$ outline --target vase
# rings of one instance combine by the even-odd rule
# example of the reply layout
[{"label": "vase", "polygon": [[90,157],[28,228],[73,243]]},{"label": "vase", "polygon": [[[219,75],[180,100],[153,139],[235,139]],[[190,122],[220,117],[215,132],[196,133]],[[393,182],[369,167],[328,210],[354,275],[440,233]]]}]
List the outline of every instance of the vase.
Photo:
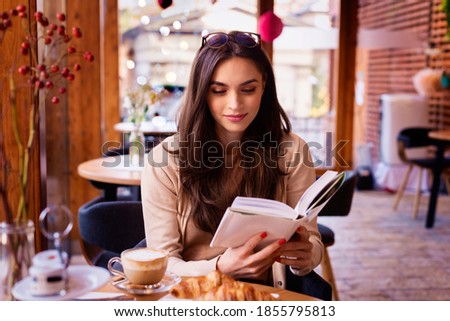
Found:
[{"label": "vase", "polygon": [[28,270],[31,265],[33,257],[35,253],[35,246],[34,235],[35,227],[33,221],[29,221],[20,225],[10,224],[3,222],[0,223],[0,300],[13,300],[12,289],[17,282],[28,276]]},{"label": "vase", "polygon": [[129,152],[130,162],[131,166],[143,166],[143,162],[145,150],[145,139],[143,134],[140,130],[140,125],[136,124],[133,131],[130,133],[129,138]]}]

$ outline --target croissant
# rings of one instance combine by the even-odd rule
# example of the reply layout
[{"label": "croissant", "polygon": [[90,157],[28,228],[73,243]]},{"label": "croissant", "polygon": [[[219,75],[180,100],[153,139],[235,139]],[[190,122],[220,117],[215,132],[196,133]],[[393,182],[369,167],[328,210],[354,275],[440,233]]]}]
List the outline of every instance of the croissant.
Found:
[{"label": "croissant", "polygon": [[234,283],[225,283],[215,288],[208,292],[204,293],[194,299],[200,301],[272,301],[276,300],[270,293],[263,291],[256,290],[252,285],[247,284],[237,281],[232,282]]},{"label": "croissant", "polygon": [[216,270],[209,273],[205,276],[189,278],[174,286],[171,290],[172,295],[177,298],[214,301],[272,301],[276,299],[268,292],[256,290],[252,285],[237,281],[217,270]]},{"label": "croissant", "polygon": [[192,299],[199,297],[203,293],[210,291],[215,288],[225,283],[235,282],[233,281],[235,280],[217,270],[216,270],[209,273],[205,276],[195,277],[184,280],[175,286],[171,289],[171,293],[175,298]]}]

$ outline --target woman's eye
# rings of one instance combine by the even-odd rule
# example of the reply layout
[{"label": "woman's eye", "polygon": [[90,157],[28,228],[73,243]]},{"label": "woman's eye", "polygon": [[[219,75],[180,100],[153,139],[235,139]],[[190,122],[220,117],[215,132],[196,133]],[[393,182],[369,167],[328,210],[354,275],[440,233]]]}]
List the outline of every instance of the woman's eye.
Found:
[{"label": "woman's eye", "polygon": [[251,93],[255,92],[256,88],[248,88],[241,90],[245,93]]},{"label": "woman's eye", "polygon": [[217,94],[223,94],[227,91],[220,89],[212,89],[212,93]]}]

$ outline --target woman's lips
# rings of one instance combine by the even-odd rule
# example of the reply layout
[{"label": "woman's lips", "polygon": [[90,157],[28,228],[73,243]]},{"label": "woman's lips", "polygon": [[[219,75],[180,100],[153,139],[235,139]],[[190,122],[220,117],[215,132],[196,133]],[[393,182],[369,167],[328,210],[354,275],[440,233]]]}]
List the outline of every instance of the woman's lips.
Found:
[{"label": "woman's lips", "polygon": [[229,121],[234,122],[238,122],[242,120],[246,117],[247,114],[239,114],[237,115],[225,115],[225,116]]}]

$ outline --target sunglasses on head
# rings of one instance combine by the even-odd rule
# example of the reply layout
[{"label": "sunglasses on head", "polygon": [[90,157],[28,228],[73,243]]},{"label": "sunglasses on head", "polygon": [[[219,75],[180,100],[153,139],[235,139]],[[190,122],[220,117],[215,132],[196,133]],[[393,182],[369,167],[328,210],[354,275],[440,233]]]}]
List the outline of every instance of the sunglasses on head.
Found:
[{"label": "sunglasses on head", "polygon": [[243,47],[249,48],[260,47],[261,43],[261,37],[259,34],[250,32],[241,32],[230,34],[225,33],[221,32],[216,32],[208,34],[202,37],[202,49],[205,45],[214,49],[220,48],[226,44],[230,41],[232,41]]}]

